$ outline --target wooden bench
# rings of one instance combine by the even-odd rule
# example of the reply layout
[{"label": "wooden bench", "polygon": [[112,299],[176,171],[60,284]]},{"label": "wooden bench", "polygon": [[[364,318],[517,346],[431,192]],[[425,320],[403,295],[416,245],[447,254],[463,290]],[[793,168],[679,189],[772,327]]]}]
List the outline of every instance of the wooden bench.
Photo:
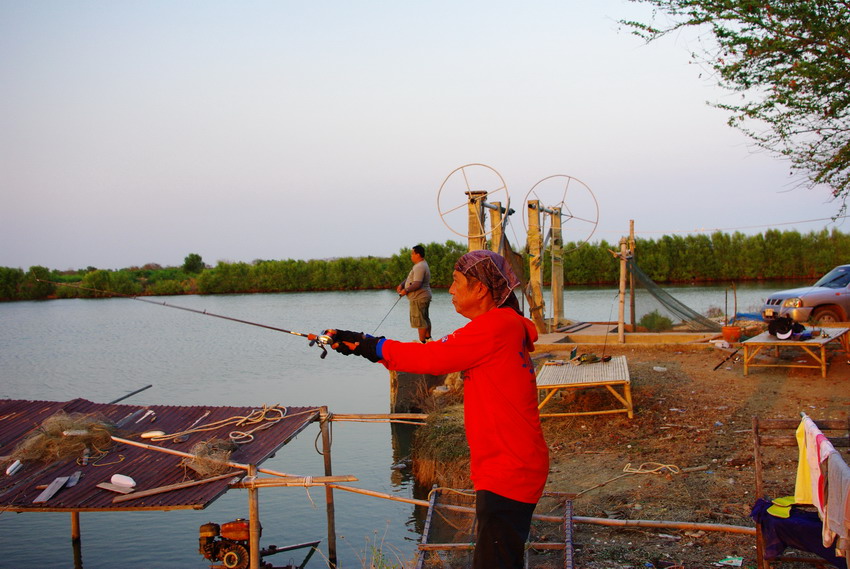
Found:
[{"label": "wooden bench", "polygon": [[[744,352],[744,376],[748,375],[750,367],[783,367],[820,369],[822,377],[827,376],[828,356],[826,350],[827,344],[834,341],[839,343],[845,354],[850,358],[850,345],[848,345],[848,328],[816,328],[812,337],[806,340],[799,340],[789,339],[781,340],[766,331],[750,339],[743,342]],[[795,360],[781,363],[752,363],[763,349],[774,348],[775,357],[778,357],[780,348],[797,347],[814,359],[814,363],[800,363]]]},{"label": "wooden bench", "polygon": [[[633,407],[630,384],[630,376],[625,356],[616,356],[605,362],[585,363],[574,365],[568,362],[546,362],[537,374],[537,388],[543,397],[538,406],[541,417],[551,417],[621,413],[627,413],[629,418],[633,418]],[[611,409],[576,412],[560,412],[544,413],[543,408],[560,391],[574,390],[588,388],[604,388],[614,396],[621,406]]]}]

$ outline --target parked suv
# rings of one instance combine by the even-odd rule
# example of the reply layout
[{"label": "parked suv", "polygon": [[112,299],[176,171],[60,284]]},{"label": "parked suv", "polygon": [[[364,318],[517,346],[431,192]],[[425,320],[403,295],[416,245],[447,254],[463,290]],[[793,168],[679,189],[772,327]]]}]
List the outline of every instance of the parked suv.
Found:
[{"label": "parked suv", "polygon": [[837,322],[846,322],[850,313],[850,271],[850,265],[842,265],[834,268],[811,286],[781,291],[773,294],[768,297],[762,310],[762,316],[766,322],[780,316],[788,316],[798,322],[805,322],[809,320],[823,324]]}]

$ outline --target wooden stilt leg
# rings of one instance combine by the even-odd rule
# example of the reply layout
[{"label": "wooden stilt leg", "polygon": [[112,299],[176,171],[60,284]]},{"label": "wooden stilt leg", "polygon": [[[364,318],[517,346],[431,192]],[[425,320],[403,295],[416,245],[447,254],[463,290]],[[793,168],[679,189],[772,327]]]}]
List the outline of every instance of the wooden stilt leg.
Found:
[{"label": "wooden stilt leg", "polygon": [[[335,513],[333,493],[333,489],[327,484],[325,488],[326,496],[326,504],[328,535],[328,564],[331,569],[335,569],[337,564],[336,545],[335,522]],[[322,440],[322,450],[324,461],[324,471],[326,476],[332,476],[330,425],[329,415],[327,407],[322,407],[320,411],[320,420]]]},{"label": "wooden stilt leg", "polygon": [[81,538],[80,521],[79,512],[74,510],[71,514],[71,536],[74,564],[74,569],[82,569]]},{"label": "wooden stilt leg", "polygon": [[[255,487],[248,488],[249,502],[249,543],[250,569],[260,569],[261,564],[260,547],[260,532],[259,505],[258,489]],[[256,477],[257,473],[257,469],[256,465],[250,464],[248,470],[248,477]]]}]

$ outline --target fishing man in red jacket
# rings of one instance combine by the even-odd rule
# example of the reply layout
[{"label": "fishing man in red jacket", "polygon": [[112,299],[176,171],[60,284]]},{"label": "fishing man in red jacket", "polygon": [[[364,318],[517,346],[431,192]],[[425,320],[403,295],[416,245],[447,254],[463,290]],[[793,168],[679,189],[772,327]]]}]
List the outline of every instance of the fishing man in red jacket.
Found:
[{"label": "fishing man in red jacket", "polygon": [[456,371],[463,371],[465,428],[470,450],[471,476],[476,493],[476,545],[473,558],[474,569],[511,569],[523,567],[524,544],[528,537],[534,508],[544,489],[549,469],[548,451],[540,426],[534,370],[530,356],[537,333],[533,323],[522,316],[514,290],[520,284],[505,258],[491,251],[477,250],[463,255],[455,264],[450,292],[455,310],[470,320],[465,326],[435,342],[426,344],[401,342],[343,330],[329,330],[332,348],[345,355],[354,354],[385,365],[390,370],[439,375]]}]

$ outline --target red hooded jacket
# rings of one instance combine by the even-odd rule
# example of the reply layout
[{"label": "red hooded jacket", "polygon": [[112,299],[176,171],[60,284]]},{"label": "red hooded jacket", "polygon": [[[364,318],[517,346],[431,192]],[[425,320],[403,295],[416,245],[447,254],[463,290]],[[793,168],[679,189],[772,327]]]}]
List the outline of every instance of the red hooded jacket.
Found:
[{"label": "red hooded jacket", "polygon": [[540,426],[534,368],[529,355],[538,336],[533,323],[510,308],[495,308],[471,320],[467,325],[438,341],[424,344],[385,340],[380,347],[384,365],[389,369],[414,373],[440,374],[463,371],[465,428],[471,456],[471,477],[476,490],[488,490],[505,497],[525,503],[537,503],[543,491],[549,470],[548,450]]}]

